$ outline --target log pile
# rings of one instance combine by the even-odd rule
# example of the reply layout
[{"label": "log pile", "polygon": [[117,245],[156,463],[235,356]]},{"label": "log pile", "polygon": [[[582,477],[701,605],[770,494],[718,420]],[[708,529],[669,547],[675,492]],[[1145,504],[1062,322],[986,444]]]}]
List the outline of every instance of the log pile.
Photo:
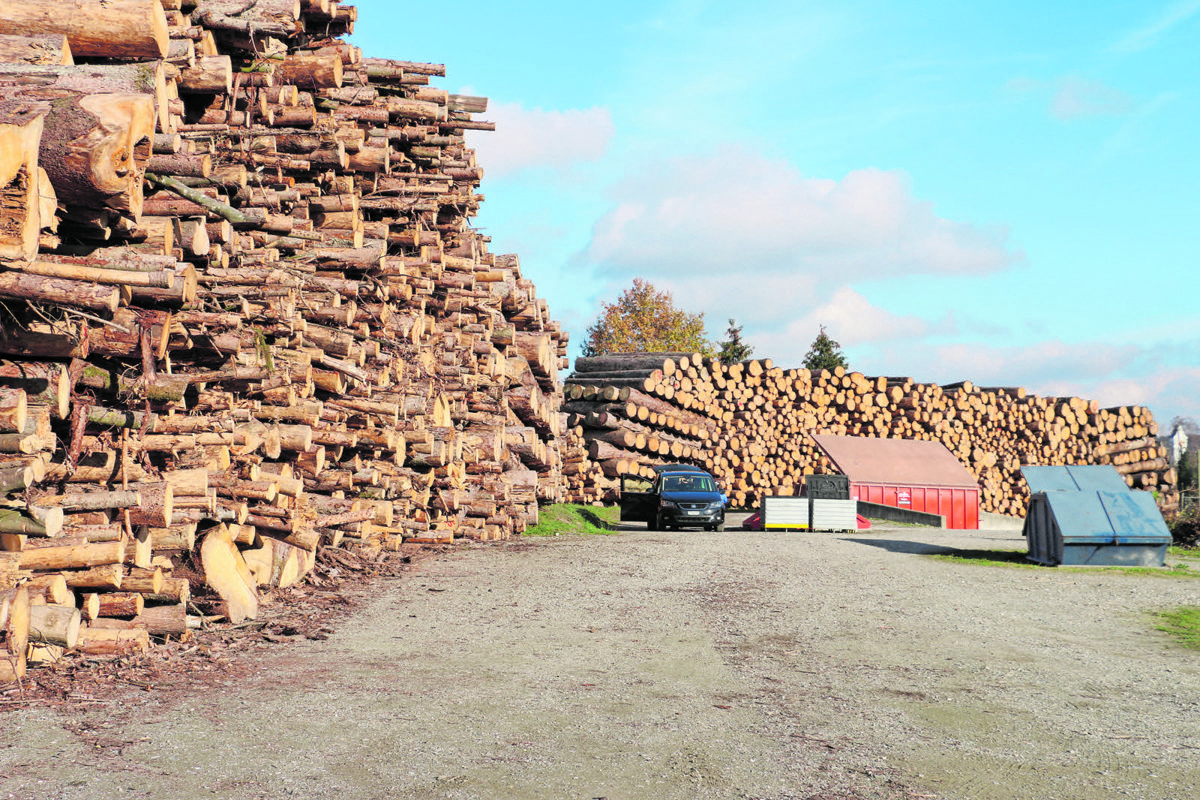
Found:
[{"label": "log pile", "polygon": [[1136,406],[1101,409],[1096,401],[1035,396],[1020,388],[981,388],[967,382],[945,385],[919,383],[909,378],[868,377],[839,368],[831,372],[776,368],[769,359],[727,365],[695,354],[634,354],[576,359],[575,372],[566,380],[564,409],[590,462],[573,459],[565,477],[568,497],[580,503],[615,499],[615,476],[624,472],[645,473],[651,464],[681,461],[706,467],[724,484],[735,507],[754,507],[764,495],[797,493],[806,475],[828,472],[831,467],[810,434],[829,434],[941,441],[979,480],[983,511],[1022,516],[1028,491],[1018,469],[1024,465],[1113,464],[1133,488],[1157,491],[1165,512],[1177,504],[1176,476],[1156,438],[1157,426],[1148,408]]},{"label": "log pile", "polygon": [[70,651],[101,654],[144,649],[152,636],[183,635],[201,617],[254,618],[265,590],[302,581],[320,548],[355,543],[374,548],[512,536],[536,521],[538,503],[563,497],[561,383],[567,339],[513,256],[495,255],[469,221],[479,208],[481,171],[463,131],[488,129],[485,99],[450,94],[429,84],[442,65],[371,59],[339,38],[354,26],[356,9],[331,0],[27,0],[0,7],[0,314],[0,632],[0,681],[21,677],[27,665]]}]

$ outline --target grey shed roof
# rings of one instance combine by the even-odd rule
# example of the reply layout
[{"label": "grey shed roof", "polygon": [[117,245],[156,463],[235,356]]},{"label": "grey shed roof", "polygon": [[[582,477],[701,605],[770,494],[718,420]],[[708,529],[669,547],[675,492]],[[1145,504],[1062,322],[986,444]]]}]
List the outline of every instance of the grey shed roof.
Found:
[{"label": "grey shed roof", "polygon": [[1113,467],[1108,465],[1092,466],[1025,467],[1021,469],[1032,495],[1043,495],[1050,507],[1064,543],[1105,542],[1117,544],[1171,541],[1171,535],[1150,493],[1131,490]]},{"label": "grey shed roof", "polygon": [[1127,493],[1130,489],[1118,472],[1110,465],[1073,465],[1071,466],[1022,466],[1021,471],[1031,493],[1055,491],[1101,491],[1119,493]]}]

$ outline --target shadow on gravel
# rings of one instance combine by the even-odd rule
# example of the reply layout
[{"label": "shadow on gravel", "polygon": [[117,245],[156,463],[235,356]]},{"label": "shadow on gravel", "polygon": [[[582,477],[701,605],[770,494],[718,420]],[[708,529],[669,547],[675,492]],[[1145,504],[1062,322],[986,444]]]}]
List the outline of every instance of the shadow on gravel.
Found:
[{"label": "shadow on gravel", "polygon": [[845,538],[846,541],[882,548],[892,552],[928,555],[933,554],[943,554],[953,552],[953,549],[942,546],[918,542],[898,540],[851,538]]},{"label": "shadow on gravel", "polygon": [[613,531],[618,530],[625,530],[626,528],[619,523],[614,524],[604,519],[599,515],[592,511],[585,509],[581,509],[579,514],[592,525],[600,529]]},{"label": "shadow on gravel", "polygon": [[923,555],[936,555],[965,561],[1020,564],[1030,566],[1026,551],[1016,550],[960,549],[924,543],[898,540],[864,539],[850,538],[845,541],[880,547],[893,552]]}]

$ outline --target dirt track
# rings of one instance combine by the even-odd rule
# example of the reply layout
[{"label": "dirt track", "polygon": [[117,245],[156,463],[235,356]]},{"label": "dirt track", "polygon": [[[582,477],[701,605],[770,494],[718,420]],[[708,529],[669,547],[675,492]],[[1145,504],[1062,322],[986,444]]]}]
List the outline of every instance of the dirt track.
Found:
[{"label": "dirt track", "polygon": [[1200,581],[1097,573],[976,567],[918,555],[941,547],[1020,548],[1018,532],[880,528],[857,534],[627,532],[611,537],[570,537],[464,549],[424,562],[409,576],[380,583],[377,597],[346,619],[326,642],[302,640],[246,654],[206,692],[133,692],[77,707],[23,709],[0,715],[0,797],[63,799],[196,797],[249,798],[838,798],[1184,798],[1200,783],[1200,658],[1153,629],[1148,610],[1200,603]]}]

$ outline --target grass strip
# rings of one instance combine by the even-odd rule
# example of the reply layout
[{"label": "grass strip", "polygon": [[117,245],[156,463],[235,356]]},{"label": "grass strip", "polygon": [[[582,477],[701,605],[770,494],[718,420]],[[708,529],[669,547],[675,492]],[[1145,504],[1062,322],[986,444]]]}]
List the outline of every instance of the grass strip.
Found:
[{"label": "grass strip", "polygon": [[609,535],[618,532],[617,527],[619,511],[616,507],[603,507],[575,504],[555,504],[542,507],[539,511],[539,521],[537,525],[526,529],[523,536],[557,536],[571,534]]},{"label": "grass strip", "polygon": [[1155,614],[1158,621],[1157,629],[1165,632],[1172,636],[1178,643],[1188,648],[1200,650],[1200,607],[1192,606],[1182,606],[1172,611],[1162,612]]}]

